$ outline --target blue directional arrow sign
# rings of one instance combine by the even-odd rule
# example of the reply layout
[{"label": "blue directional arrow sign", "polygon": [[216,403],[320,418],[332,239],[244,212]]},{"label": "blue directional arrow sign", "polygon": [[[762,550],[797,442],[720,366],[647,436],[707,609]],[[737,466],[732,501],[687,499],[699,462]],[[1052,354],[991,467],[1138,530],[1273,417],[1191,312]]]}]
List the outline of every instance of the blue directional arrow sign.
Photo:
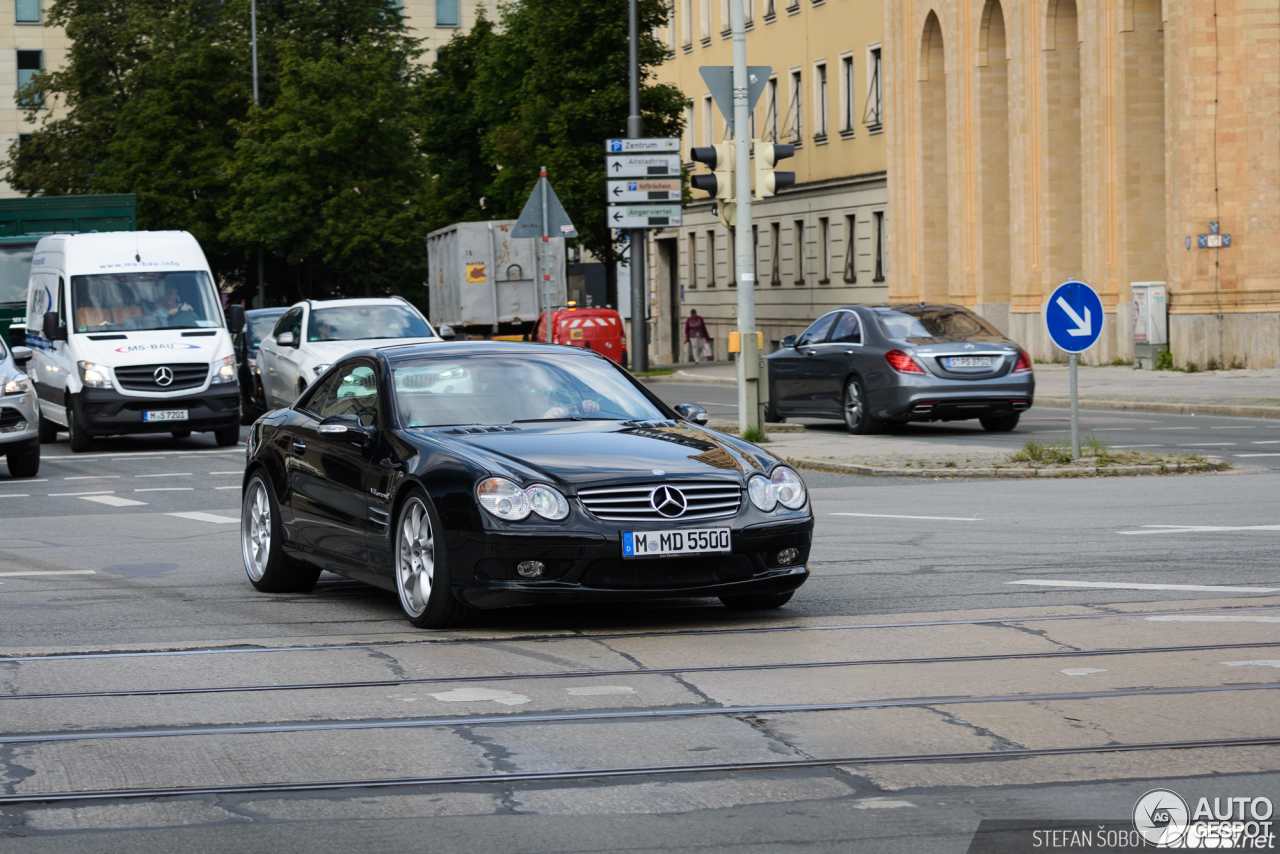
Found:
[{"label": "blue directional arrow sign", "polygon": [[1071,280],[1059,286],[1050,296],[1044,317],[1048,332],[1055,345],[1070,353],[1078,353],[1088,349],[1096,343],[1100,335],[1103,322],[1103,307],[1098,294],[1088,285],[1082,282]]}]

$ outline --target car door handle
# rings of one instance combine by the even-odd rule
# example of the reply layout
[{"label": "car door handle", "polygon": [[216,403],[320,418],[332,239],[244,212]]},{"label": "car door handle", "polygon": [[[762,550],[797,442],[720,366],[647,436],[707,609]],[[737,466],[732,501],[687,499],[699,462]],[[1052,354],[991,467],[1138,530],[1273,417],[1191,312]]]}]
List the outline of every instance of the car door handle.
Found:
[{"label": "car door handle", "polygon": [[293,450],[298,453],[302,453],[306,451],[306,446],[304,442],[296,440],[294,440],[292,444]]},{"label": "car door handle", "polygon": [[843,352],[846,354],[850,354],[851,355],[855,353],[855,349],[847,349]]},{"label": "car door handle", "polygon": [[805,355],[811,357],[816,355],[816,350],[807,350],[809,351],[805,351]]}]

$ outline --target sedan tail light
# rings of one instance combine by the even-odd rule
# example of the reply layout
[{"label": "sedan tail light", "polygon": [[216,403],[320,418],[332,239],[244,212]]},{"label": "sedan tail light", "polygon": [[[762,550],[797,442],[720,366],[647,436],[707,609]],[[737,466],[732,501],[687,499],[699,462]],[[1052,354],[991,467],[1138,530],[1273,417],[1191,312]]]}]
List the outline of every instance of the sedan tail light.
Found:
[{"label": "sedan tail light", "polygon": [[1017,362],[1013,370],[1013,373],[1031,372],[1033,370],[1032,361],[1029,355],[1026,351],[1021,351]]},{"label": "sedan tail light", "polygon": [[885,357],[888,362],[893,369],[901,373],[922,375],[926,372],[914,360],[911,356],[904,352],[899,350],[894,350],[887,353]]}]

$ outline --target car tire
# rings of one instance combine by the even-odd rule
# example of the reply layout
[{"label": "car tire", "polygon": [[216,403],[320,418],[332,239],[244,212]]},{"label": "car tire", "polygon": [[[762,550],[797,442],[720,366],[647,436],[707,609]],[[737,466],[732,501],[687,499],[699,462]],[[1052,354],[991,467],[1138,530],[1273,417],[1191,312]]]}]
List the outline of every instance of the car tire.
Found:
[{"label": "car tire", "polygon": [[171,432],[171,436],[175,439],[182,440],[190,437],[192,434],[192,430],[175,430]]},{"label": "car tire", "polygon": [[51,444],[57,441],[60,427],[57,424],[44,417],[42,413],[37,414],[38,422],[39,443],[43,444]]},{"label": "car tire", "polygon": [[443,542],[443,526],[428,496],[415,487],[399,507],[392,532],[394,540],[393,567],[397,594],[401,609],[408,621],[417,628],[443,629],[461,625],[472,615],[472,609],[461,602],[453,595],[446,551]]},{"label": "car tire", "polygon": [[284,528],[280,521],[279,507],[271,484],[264,472],[260,471],[252,476],[244,494],[241,513],[241,536],[242,558],[250,582],[258,591],[271,593],[292,592],[307,592],[313,588],[320,574],[320,570],[286,554],[283,547]]},{"label": "car tire", "polygon": [[238,444],[240,440],[240,426],[238,423],[214,431],[215,444],[219,447],[230,447]]},{"label": "car tire", "polygon": [[752,594],[718,597],[725,607],[732,610],[756,610],[775,609],[783,606],[789,602],[794,594],[794,590],[780,594]]},{"label": "car tire", "polygon": [[871,416],[864,388],[860,379],[854,375],[845,381],[845,389],[842,399],[842,412],[848,431],[852,434],[863,435],[878,434],[884,431],[884,422]]},{"label": "car tire", "polygon": [[93,437],[88,434],[81,424],[70,401],[67,401],[67,428],[70,448],[73,453],[84,453],[93,451]]},{"label": "car tire", "polygon": [[1011,415],[995,417],[984,417],[979,419],[984,430],[988,432],[1008,432],[1014,430],[1018,423],[1020,418],[1020,413],[1015,413]]},{"label": "car tire", "polygon": [[27,478],[34,477],[38,474],[40,466],[40,445],[36,443],[31,450],[21,451],[11,451],[5,456],[10,475],[14,478]]}]

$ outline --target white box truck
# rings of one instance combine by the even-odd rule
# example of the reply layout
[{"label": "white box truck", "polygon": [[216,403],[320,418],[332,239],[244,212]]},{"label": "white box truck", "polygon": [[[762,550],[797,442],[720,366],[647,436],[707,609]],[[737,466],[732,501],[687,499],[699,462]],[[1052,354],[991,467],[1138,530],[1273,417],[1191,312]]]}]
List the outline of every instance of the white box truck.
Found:
[{"label": "white box truck", "polygon": [[[25,342],[34,351],[29,369],[39,400],[41,442],[53,442],[60,428],[68,431],[73,452],[88,451],[96,436],[166,432],[182,439],[196,431],[212,431],[219,446],[235,445],[239,439],[239,397],[234,353],[227,323],[208,263],[197,241],[189,233],[173,231],[53,235],[41,238],[34,252],[28,288]],[[231,307],[233,326],[243,324],[243,308]]]}]

